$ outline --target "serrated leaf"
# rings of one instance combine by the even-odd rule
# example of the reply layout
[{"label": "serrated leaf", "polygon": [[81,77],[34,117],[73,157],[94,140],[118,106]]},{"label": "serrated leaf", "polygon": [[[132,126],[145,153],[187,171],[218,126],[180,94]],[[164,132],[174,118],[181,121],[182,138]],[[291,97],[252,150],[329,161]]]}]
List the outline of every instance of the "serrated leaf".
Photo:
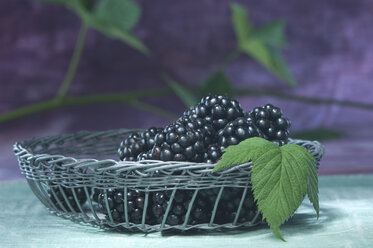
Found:
[{"label": "serrated leaf", "polygon": [[95,17],[99,19],[106,25],[111,25],[123,30],[128,31],[132,29],[138,21],[140,17],[141,13],[141,9],[138,4],[130,0],[102,0],[97,3],[95,7],[94,12]]},{"label": "serrated leaf", "polygon": [[235,165],[242,164],[248,162],[253,158],[257,158],[260,154],[266,150],[270,150],[275,149],[278,147],[275,143],[269,142],[262,138],[257,137],[253,137],[245,140],[236,145],[232,145],[224,149],[222,157],[218,163],[214,168],[212,172],[215,172]]},{"label": "serrated leaf", "polygon": [[209,77],[202,83],[202,87],[200,91],[201,96],[204,96],[210,94],[214,95],[219,94],[226,95],[230,97],[232,97],[233,93],[233,89],[230,81],[226,75],[223,70],[219,70],[209,75]]},{"label": "serrated leaf", "polygon": [[165,81],[166,81],[177,96],[183,101],[185,105],[189,107],[194,105],[198,102],[193,93],[186,88],[184,87],[180,84],[167,76],[164,76]]},{"label": "serrated leaf", "polygon": [[258,40],[264,43],[264,44],[276,47],[281,47],[285,46],[286,43],[284,35],[285,23],[283,20],[276,20],[264,25],[261,27],[256,29],[251,32],[249,38],[252,39]]},{"label": "serrated leaf", "polygon": [[280,147],[273,143],[264,139],[255,137],[247,139],[237,145],[228,147],[224,152],[222,158],[213,170],[213,172],[238,164],[246,163],[251,160],[253,164],[251,172],[251,181],[254,198],[257,201],[258,209],[261,213],[277,237],[284,240],[280,233],[279,228],[294,212],[298,208],[302,201],[305,194],[307,193],[317,212],[319,211],[318,200],[317,171],[316,171],[314,158],[306,149],[298,145],[292,144],[288,144]]}]

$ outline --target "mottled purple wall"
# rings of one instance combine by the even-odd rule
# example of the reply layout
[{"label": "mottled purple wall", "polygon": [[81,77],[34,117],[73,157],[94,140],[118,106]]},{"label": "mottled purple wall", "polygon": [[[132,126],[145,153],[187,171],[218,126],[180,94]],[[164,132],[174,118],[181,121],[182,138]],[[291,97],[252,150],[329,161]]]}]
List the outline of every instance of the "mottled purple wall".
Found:
[{"label": "mottled purple wall", "polygon": [[[299,84],[297,89],[290,90],[249,58],[242,56],[226,69],[236,87],[276,89],[300,95],[373,103],[373,48],[371,44],[373,40],[373,0],[323,0],[305,1],[291,0],[277,1],[273,0],[253,1],[241,1],[250,9],[250,15],[256,26],[280,17],[286,21],[288,44],[285,55],[292,71]],[[143,16],[135,31],[154,54],[150,60],[119,41],[109,39],[94,31],[89,31],[87,42],[74,84],[68,94],[75,95],[105,92],[113,92],[167,85],[160,79],[160,72],[166,72],[183,83],[194,84],[204,79],[234,49],[236,42],[230,22],[229,1],[217,0],[189,1],[176,1],[168,0],[148,1],[142,0]],[[1,0],[0,8],[0,113],[26,104],[53,97],[63,78],[74,46],[79,28],[79,21],[76,16],[60,6],[43,4],[32,0]],[[68,132],[83,129],[110,129],[124,127],[143,127],[166,124],[169,120],[122,105],[111,104],[104,105],[65,108],[0,125],[0,156],[9,158],[7,146],[15,140],[53,133]],[[335,106],[310,105],[294,102],[261,97],[240,99],[246,109],[269,101],[279,104],[292,120],[294,130],[316,127],[321,125],[345,130],[351,127],[372,133],[370,127],[373,123],[373,112]],[[181,113],[184,107],[176,97],[167,97],[162,99],[155,98],[148,101],[177,113]],[[3,164],[8,162],[14,166],[14,162],[3,158]]]}]

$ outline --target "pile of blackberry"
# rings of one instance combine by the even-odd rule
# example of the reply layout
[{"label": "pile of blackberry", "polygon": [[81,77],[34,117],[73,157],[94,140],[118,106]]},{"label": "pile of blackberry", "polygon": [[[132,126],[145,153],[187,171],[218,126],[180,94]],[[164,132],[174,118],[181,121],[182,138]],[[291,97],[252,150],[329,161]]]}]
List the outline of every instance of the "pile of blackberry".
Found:
[{"label": "pile of blackberry", "polygon": [[[63,195],[64,193],[71,207],[74,211],[79,212],[80,210],[76,201],[73,195],[72,189],[61,186],[61,188],[57,187],[50,188],[47,190],[48,196],[51,200],[53,204],[57,207],[57,209],[62,211],[65,207],[66,211],[71,212],[71,210],[68,205]],[[77,198],[80,205],[82,205],[86,202],[87,198],[83,188],[79,187],[74,189]],[[62,203],[63,209],[58,202],[58,199],[61,204]],[[52,192],[53,189],[54,195]]]},{"label": "pile of blackberry", "polygon": [[[200,190],[193,204],[187,223],[193,225],[204,223],[209,223],[212,216],[212,212],[220,189],[216,188]],[[217,224],[232,223],[234,220],[241,200],[243,189],[233,188],[225,188],[220,199],[213,222]],[[194,192],[190,190],[178,190],[175,194],[166,220],[166,224],[173,225],[183,224],[185,221],[185,216]],[[152,213],[157,224],[161,223],[168,205],[172,191],[155,192],[152,199],[154,204],[152,208]],[[238,223],[241,223],[252,220],[255,215],[257,210],[252,194],[248,191],[246,196],[238,219]]]},{"label": "pile of blackberry", "polygon": [[[97,201],[98,201],[101,211],[105,214],[107,219],[110,220],[108,213],[110,210],[110,214],[114,222],[118,223],[125,222],[125,216],[124,212],[125,208],[124,203],[124,191],[122,190],[108,189],[106,193],[107,195],[107,206],[106,204],[105,193],[102,191],[99,193]],[[143,213],[145,198],[145,193],[137,190],[128,190],[127,195],[127,210],[129,222],[133,223],[138,224],[142,222]],[[146,221],[149,222],[151,216],[146,212]]]},{"label": "pile of blackberry", "polygon": [[261,137],[274,142],[280,145],[285,145],[288,141],[290,122],[282,113],[281,109],[273,105],[269,104],[262,107],[257,107],[247,113],[243,112],[239,101],[219,95],[217,96],[207,96],[201,99],[199,103],[185,111],[180,118],[163,129],[159,128],[150,128],[142,132],[132,133],[122,141],[118,150],[119,159],[126,161],[132,161],[148,159],[167,161],[184,161],[213,163],[217,162],[220,158],[224,149],[231,145],[235,145],[244,140],[251,137]]},{"label": "pile of blackberry", "polygon": [[[167,161],[183,161],[213,163],[219,162],[225,148],[231,145],[235,145],[244,140],[251,137],[261,137],[281,145],[287,144],[288,140],[290,122],[282,113],[281,109],[270,104],[261,107],[257,107],[247,113],[243,111],[239,102],[224,96],[205,96],[199,103],[185,111],[180,118],[163,129],[159,128],[151,128],[142,132],[133,133],[124,139],[118,150],[118,154],[121,160],[128,161],[135,161],[147,159]],[[184,223],[187,211],[194,192],[190,190],[177,190],[171,204],[172,190],[162,190],[155,192],[149,192],[145,223],[150,224],[160,224],[163,219],[169,205],[171,203],[165,224],[176,225]],[[193,203],[187,223],[192,224],[209,223],[220,188],[200,189]],[[243,189],[235,188],[225,188],[217,207],[214,222],[218,224],[232,223],[236,217],[237,211],[242,197]],[[108,212],[116,223],[124,222],[124,203],[123,190],[112,189],[107,191],[107,206],[104,192],[99,192],[97,202],[108,219]],[[128,190],[127,205],[129,221],[133,223],[141,223],[144,209],[144,193],[136,190]],[[252,220],[257,212],[257,208],[250,190],[248,190],[243,202],[243,206],[237,219],[239,223]]]}]

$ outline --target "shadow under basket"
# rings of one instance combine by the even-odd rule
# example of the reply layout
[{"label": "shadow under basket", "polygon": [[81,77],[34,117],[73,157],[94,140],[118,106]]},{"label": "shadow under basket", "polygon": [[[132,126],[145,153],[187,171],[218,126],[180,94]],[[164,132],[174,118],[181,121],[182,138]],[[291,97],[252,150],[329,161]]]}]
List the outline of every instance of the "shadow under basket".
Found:
[{"label": "shadow under basket", "polygon": [[[172,230],[184,231],[194,229],[210,231],[233,230],[257,225],[263,221],[254,201],[250,184],[251,163],[241,164],[213,174],[211,172],[215,165],[203,163],[146,160],[134,162],[116,160],[116,152],[122,139],[136,130],[121,129],[101,132],[93,132],[83,131],[71,134],[32,139],[14,144],[14,152],[18,159],[21,172],[25,175],[31,189],[41,202],[54,214],[75,221],[126,232],[132,231],[145,232]],[[288,142],[303,146],[314,155],[317,169],[324,152],[324,148],[318,141],[291,140]]]}]

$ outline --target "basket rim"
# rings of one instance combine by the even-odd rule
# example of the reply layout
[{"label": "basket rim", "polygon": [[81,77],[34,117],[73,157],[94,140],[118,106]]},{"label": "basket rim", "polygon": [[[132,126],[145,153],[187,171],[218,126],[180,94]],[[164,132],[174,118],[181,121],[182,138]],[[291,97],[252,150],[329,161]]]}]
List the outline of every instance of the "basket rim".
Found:
[{"label": "basket rim", "polygon": [[[165,169],[176,169],[180,170],[189,169],[195,169],[199,170],[204,169],[208,171],[212,171],[216,164],[182,161],[169,161],[153,160],[131,161],[123,161],[111,159],[80,158],[76,158],[72,156],[67,156],[62,154],[35,153],[30,150],[30,147],[36,143],[42,143],[49,139],[55,143],[59,142],[65,138],[72,138],[75,140],[85,140],[100,137],[109,137],[113,135],[125,135],[134,132],[143,130],[141,129],[113,129],[115,130],[99,131],[87,131],[85,130],[71,133],[56,135],[52,135],[37,137],[22,141],[17,141],[13,146],[13,150],[16,156],[27,160],[31,159],[35,161],[51,160],[55,163],[59,162],[63,162],[62,167],[67,168],[81,169],[86,168],[94,169],[97,173],[114,170],[118,172],[132,171],[135,167],[137,170],[141,169],[145,172],[151,172],[156,170],[161,166]],[[304,142],[310,143],[318,149],[318,153],[322,156],[325,151],[325,147],[318,141],[314,140],[314,141],[289,138],[289,143]],[[243,167],[251,167],[252,165],[251,160],[250,162],[227,168],[216,173],[220,174],[224,174]],[[168,165],[162,165],[166,163]]]}]

